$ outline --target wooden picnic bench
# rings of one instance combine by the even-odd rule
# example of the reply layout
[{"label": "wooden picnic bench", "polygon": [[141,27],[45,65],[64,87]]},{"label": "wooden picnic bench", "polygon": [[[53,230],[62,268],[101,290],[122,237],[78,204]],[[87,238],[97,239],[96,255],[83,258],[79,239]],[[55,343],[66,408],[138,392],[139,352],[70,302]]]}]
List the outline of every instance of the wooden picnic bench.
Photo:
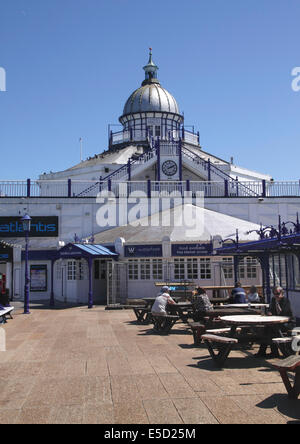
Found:
[{"label": "wooden picnic bench", "polygon": [[177,321],[180,319],[179,316],[171,315],[168,314],[163,316],[159,315],[151,314],[152,319],[151,321],[154,325],[154,330],[161,333],[168,334]]},{"label": "wooden picnic bench", "polygon": [[[283,382],[287,390],[289,398],[294,399],[298,399],[300,392],[300,355],[294,355],[290,356],[284,360],[279,360],[272,364],[280,373]],[[292,385],[288,373],[289,372],[295,373],[294,385]]]},{"label": "wooden picnic bench", "polygon": [[[233,345],[237,344],[238,340],[234,338],[224,337],[226,336],[220,336],[212,334],[202,334],[202,339],[206,345],[211,356],[218,368],[223,368],[224,364],[230,353],[232,349]],[[217,348],[218,352],[215,351]]]},{"label": "wooden picnic bench", "polygon": [[130,307],[134,312],[136,316],[138,324],[139,323],[145,324],[146,323],[150,323],[151,319],[151,309],[143,306],[132,306]]},{"label": "wooden picnic bench", "polygon": [[291,346],[293,339],[293,337],[281,337],[279,338],[274,338],[273,337],[272,342],[276,344],[281,352],[285,358],[289,357],[289,356],[294,354],[293,350],[292,350]]},{"label": "wooden picnic bench", "polygon": [[13,319],[12,314],[13,309],[14,311],[14,307],[8,307],[2,310],[0,310],[0,318],[4,324],[5,323],[7,322],[7,316],[8,316],[12,319]]},{"label": "wooden picnic bench", "polygon": [[194,344],[195,345],[200,345],[201,343],[201,338],[204,333],[205,333],[205,325],[199,322],[188,322],[188,324],[191,329],[193,334]]},{"label": "wooden picnic bench", "polygon": [[181,322],[187,323],[189,318],[193,318],[193,307],[191,303],[189,302],[186,303],[180,302],[173,305],[172,304],[168,304],[167,309],[168,313],[172,315],[177,315],[183,321]]}]

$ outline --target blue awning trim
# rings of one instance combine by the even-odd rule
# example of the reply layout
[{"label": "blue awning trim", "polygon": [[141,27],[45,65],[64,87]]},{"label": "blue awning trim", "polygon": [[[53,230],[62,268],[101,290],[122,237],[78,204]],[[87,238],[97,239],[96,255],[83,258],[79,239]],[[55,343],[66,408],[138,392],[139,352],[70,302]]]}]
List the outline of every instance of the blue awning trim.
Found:
[{"label": "blue awning trim", "polygon": [[58,252],[60,258],[91,258],[95,259],[98,258],[110,258],[117,259],[119,255],[116,253],[101,245],[83,244],[71,244],[71,243],[61,248]]},{"label": "blue awning trim", "polygon": [[266,251],[275,251],[286,248],[287,250],[289,249],[300,250],[300,234],[293,234],[291,235],[283,236],[279,239],[280,238],[270,238],[244,243],[239,243],[238,250],[234,244],[224,246],[221,248],[216,249],[217,254],[219,255],[234,254],[250,252],[254,250],[263,252]]},{"label": "blue awning trim", "polygon": [[81,244],[75,244],[76,247],[80,249],[89,254],[95,256],[93,255],[99,256],[97,255],[106,256],[118,256],[118,254],[113,252],[107,248],[101,245]]}]

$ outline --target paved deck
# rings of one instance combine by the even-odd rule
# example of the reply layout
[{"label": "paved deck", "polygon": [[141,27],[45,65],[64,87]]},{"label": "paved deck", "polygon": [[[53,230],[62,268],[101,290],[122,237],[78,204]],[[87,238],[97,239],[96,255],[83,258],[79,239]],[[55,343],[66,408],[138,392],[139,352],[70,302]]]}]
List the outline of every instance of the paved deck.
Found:
[{"label": "paved deck", "polygon": [[139,326],[134,323],[134,315],[131,310],[105,311],[103,307],[96,307],[92,310],[82,307],[51,310],[36,306],[30,315],[23,315],[21,311],[16,312],[14,318],[4,326],[7,340],[7,352],[0,352],[0,423],[53,423],[148,424],[261,423],[300,423],[300,400],[294,401],[288,400],[285,389],[277,372],[272,370],[267,361],[255,359],[252,351],[231,353],[225,370],[216,370],[206,349],[192,347],[192,336],[184,324],[179,324],[169,336],[160,336],[151,332],[151,326]]}]

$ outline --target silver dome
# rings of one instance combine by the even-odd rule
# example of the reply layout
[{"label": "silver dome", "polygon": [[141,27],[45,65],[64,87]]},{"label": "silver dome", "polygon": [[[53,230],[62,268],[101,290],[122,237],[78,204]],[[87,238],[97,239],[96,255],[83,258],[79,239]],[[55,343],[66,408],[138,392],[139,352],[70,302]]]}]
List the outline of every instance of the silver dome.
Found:
[{"label": "silver dome", "polygon": [[131,114],[141,112],[166,112],[170,113],[179,114],[179,109],[176,101],[173,96],[158,83],[155,82],[142,86],[131,94],[124,107],[123,115]]}]

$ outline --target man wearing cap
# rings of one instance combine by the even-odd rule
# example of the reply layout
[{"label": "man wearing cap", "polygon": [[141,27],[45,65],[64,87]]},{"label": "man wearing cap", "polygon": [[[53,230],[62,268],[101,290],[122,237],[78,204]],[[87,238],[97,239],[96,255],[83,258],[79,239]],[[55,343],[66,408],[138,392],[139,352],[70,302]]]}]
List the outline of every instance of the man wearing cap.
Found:
[{"label": "man wearing cap", "polygon": [[173,305],[177,303],[171,298],[170,294],[170,290],[168,286],[163,286],[165,287],[162,287],[161,293],[157,296],[151,310],[152,314],[156,315],[165,316],[167,315],[166,308],[167,304]]}]

